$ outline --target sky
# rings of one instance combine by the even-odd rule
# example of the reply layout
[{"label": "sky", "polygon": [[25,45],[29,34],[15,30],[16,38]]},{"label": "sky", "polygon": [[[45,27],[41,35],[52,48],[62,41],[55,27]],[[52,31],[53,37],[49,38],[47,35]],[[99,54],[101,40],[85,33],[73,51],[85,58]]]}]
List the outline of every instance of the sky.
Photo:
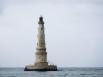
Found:
[{"label": "sky", "polygon": [[60,67],[103,67],[103,0],[50,0],[0,0],[0,67],[24,67],[29,64],[34,64],[35,60],[36,45],[37,39],[37,35],[38,19],[41,14],[44,18],[45,34],[46,45],[48,58],[48,62],[51,64],[55,64]]}]

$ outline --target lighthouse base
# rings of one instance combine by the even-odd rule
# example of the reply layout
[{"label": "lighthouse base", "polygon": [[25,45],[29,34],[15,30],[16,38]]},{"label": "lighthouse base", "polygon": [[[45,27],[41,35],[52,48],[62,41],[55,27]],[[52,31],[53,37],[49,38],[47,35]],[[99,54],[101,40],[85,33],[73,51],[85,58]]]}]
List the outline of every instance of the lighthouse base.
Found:
[{"label": "lighthouse base", "polygon": [[55,65],[49,65],[45,67],[46,66],[42,67],[44,66],[40,67],[38,67],[34,65],[27,65],[24,69],[24,71],[57,71],[57,66]]}]

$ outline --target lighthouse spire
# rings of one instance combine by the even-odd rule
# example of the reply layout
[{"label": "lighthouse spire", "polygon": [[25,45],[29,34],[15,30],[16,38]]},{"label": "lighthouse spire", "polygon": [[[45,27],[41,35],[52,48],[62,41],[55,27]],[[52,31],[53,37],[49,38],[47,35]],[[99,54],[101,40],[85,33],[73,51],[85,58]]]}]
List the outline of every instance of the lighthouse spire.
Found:
[{"label": "lighthouse spire", "polygon": [[43,17],[41,16],[40,15],[38,24],[44,24]]}]

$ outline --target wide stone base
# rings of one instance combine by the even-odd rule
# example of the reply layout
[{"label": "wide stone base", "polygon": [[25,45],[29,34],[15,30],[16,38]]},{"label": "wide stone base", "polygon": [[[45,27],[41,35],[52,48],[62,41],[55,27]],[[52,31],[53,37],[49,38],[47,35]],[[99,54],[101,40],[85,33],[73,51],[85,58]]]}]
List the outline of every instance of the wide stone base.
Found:
[{"label": "wide stone base", "polygon": [[43,67],[37,67],[34,65],[29,65],[25,67],[24,70],[25,71],[57,71],[57,66],[55,65],[49,65],[45,67],[41,66]]}]

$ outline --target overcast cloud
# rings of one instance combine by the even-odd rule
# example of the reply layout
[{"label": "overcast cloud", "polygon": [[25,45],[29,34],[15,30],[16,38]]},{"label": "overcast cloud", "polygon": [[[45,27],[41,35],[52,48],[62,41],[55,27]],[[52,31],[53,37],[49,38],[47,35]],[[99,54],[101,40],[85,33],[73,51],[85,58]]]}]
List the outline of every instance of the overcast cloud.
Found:
[{"label": "overcast cloud", "polygon": [[52,1],[46,0],[0,0],[0,67],[24,67],[25,65],[32,64],[35,62],[35,54],[37,35],[38,17],[43,14],[45,25],[46,44],[48,55],[48,61],[51,63],[57,64],[59,66],[66,66],[71,67],[69,66],[76,67],[96,67],[103,67],[103,16],[103,0],[50,0]]}]

